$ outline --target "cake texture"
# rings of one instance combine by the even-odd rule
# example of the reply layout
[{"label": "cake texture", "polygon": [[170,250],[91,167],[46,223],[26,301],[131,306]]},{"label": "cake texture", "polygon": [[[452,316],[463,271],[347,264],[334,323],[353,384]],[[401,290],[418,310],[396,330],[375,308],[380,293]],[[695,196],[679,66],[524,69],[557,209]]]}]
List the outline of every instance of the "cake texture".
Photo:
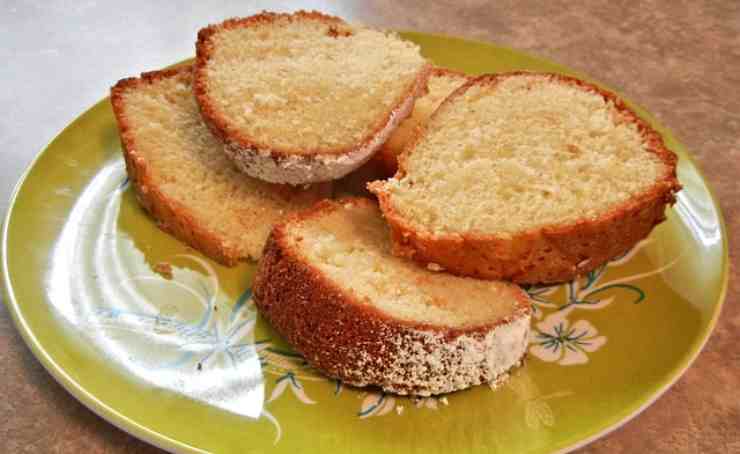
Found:
[{"label": "cake texture", "polygon": [[401,157],[397,174],[391,179],[370,184],[391,227],[395,254],[426,264],[432,263],[453,273],[487,279],[505,279],[520,283],[543,283],[570,280],[629,250],[665,218],[665,207],[673,203],[680,187],[676,175],[676,157],[664,144],[661,136],[614,94],[586,82],[564,75],[517,72],[482,76],[461,86],[441,105]]},{"label": "cake texture", "polygon": [[300,184],[338,179],[365,163],[411,111],[416,97],[425,92],[430,66],[421,55],[418,46],[390,33],[348,24],[339,18],[315,12],[300,11],[293,14],[262,13],[251,17],[229,20],[203,29],[198,33],[194,91],[204,118],[211,129],[222,141],[227,154],[242,171],[254,177],[277,183]]},{"label": "cake texture", "polygon": [[241,260],[259,258],[272,224],[285,214],[304,208],[331,194],[331,183],[315,185],[307,189],[267,183],[247,176],[237,170],[224,154],[220,141],[211,134],[201,118],[192,90],[192,68],[187,66],[175,69],[145,73],[140,77],[120,80],[111,90],[111,100],[118,126],[128,175],[139,202],[164,230],[211,258],[225,265],[234,265]]},{"label": "cake texture", "polygon": [[388,392],[424,396],[450,392],[501,379],[511,368],[520,364],[527,348],[531,310],[527,294],[514,284],[459,277],[422,268],[410,261],[393,256],[387,228],[374,201],[363,198],[353,198],[337,201],[324,201],[277,224],[270,235],[255,279],[254,299],[261,314],[310,364],[327,375],[355,386],[376,385]]},{"label": "cake texture", "polygon": [[416,100],[413,110],[410,116],[403,121],[375,155],[373,160],[381,163],[387,175],[391,176],[395,174],[398,168],[398,158],[410,142],[415,138],[416,130],[425,124],[440,104],[454,91],[473,78],[460,72],[445,68],[435,67],[430,74],[428,81],[428,92]]}]

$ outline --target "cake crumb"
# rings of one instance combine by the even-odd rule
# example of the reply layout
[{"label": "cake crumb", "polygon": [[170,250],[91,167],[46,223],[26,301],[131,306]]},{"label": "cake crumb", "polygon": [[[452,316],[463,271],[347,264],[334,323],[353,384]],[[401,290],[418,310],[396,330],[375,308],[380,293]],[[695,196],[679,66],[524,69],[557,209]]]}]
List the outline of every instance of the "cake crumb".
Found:
[{"label": "cake crumb", "polygon": [[449,403],[446,396],[439,398],[439,400],[443,405],[448,406],[449,404]]},{"label": "cake crumb", "polygon": [[403,413],[404,409],[404,407],[399,405],[399,406],[396,407],[396,411],[398,415],[401,415]]},{"label": "cake crumb", "polygon": [[158,262],[153,268],[154,272],[160,275],[167,280],[171,280],[173,277],[173,270],[171,264],[164,262]]},{"label": "cake crumb", "polygon": [[436,272],[443,271],[444,269],[442,266],[436,263],[431,262],[426,265],[428,270]]},{"label": "cake crumb", "polygon": [[576,266],[576,268],[582,268],[586,266],[590,263],[591,260],[590,257],[579,262]]},{"label": "cake crumb", "polygon": [[[510,375],[508,372],[504,372],[498,376],[493,380],[489,382],[489,387],[491,390],[495,390],[503,384],[506,383]],[[522,362],[520,361],[513,367],[517,367],[521,366]]]}]

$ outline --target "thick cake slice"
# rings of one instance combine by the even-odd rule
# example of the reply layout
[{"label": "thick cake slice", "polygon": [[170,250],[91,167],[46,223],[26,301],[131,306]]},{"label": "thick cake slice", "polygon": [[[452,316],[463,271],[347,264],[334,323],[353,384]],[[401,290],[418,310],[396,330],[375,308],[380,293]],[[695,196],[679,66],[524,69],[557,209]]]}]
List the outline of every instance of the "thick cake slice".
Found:
[{"label": "thick cake slice", "polygon": [[428,92],[417,99],[411,115],[402,122],[373,158],[381,162],[389,176],[396,173],[398,166],[398,158],[415,135],[417,128],[424,125],[437,108],[453,91],[472,79],[472,77],[453,70],[438,67],[433,69],[428,81]]},{"label": "thick cake slice", "polygon": [[128,174],[139,201],[164,230],[222,264],[233,265],[244,258],[258,259],[273,223],[284,214],[309,206],[332,192],[330,184],[318,185],[306,190],[270,184],[249,177],[236,170],[223,153],[221,144],[209,131],[201,119],[191,88],[192,76],[191,66],[176,69],[146,73],[140,77],[121,80],[111,89],[111,100],[118,125]]},{"label": "thick cake slice", "polygon": [[370,184],[392,229],[395,254],[438,265],[455,274],[528,283],[564,281],[587,272],[631,248],[665,218],[665,206],[674,202],[674,193],[680,189],[676,176],[676,156],[664,146],[661,136],[613,94],[574,78],[551,74],[513,73],[478,77],[456,91],[437,110],[414,145],[402,155],[398,173],[390,180]]},{"label": "thick cake slice", "polygon": [[309,363],[329,376],[357,386],[376,385],[387,391],[400,394],[429,395],[449,392],[496,380],[521,361],[527,347],[531,308],[526,294],[514,284],[465,278],[430,271],[391,254],[387,228],[375,203],[363,197],[338,201],[325,201],[276,225],[267,243],[255,281],[254,298],[261,313]]},{"label": "thick cake slice", "polygon": [[338,179],[366,162],[411,110],[416,97],[424,91],[430,67],[421,55],[418,46],[389,33],[351,25],[338,18],[315,12],[301,11],[293,14],[264,13],[247,18],[233,19],[202,29],[198,34],[195,91],[203,116],[213,131],[225,143],[225,151],[241,170],[250,175],[270,182],[298,184]]}]

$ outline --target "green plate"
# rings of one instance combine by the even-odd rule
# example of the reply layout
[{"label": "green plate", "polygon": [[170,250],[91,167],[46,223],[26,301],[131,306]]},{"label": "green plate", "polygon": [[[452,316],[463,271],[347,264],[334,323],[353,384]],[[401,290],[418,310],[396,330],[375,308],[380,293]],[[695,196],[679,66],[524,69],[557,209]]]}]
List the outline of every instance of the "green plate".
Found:
[{"label": "green plate", "polygon": [[[528,289],[536,308],[528,362],[495,391],[485,385],[439,398],[416,400],[345,387],[316,373],[278,337],[258,315],[249,297],[254,264],[223,268],[161,232],[137,205],[127,182],[114,120],[107,98],[90,109],[63,131],[34,162],[16,189],[2,235],[2,261],[6,303],[21,334],[41,363],[73,395],[98,414],[129,433],[168,450],[180,452],[459,452],[562,452],[580,446],[623,424],[662,394],[687,369],[708,338],[720,312],[728,277],[727,239],[718,204],[685,148],[641,109],[636,109],[664,134],[667,144],[680,156],[678,174],[684,188],[665,222],[628,254],[570,284]],[[520,69],[574,73],[567,68],[511,50],[453,38],[406,32],[435,63],[477,74]]]}]

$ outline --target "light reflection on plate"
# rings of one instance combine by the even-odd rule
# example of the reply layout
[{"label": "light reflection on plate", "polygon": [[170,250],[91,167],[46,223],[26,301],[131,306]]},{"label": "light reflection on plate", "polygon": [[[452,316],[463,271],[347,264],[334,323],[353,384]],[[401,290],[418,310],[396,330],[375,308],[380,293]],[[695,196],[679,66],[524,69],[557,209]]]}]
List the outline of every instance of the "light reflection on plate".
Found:
[{"label": "light reflection on plate", "polygon": [[168,389],[240,415],[257,418],[263,413],[264,383],[258,349],[262,346],[253,339],[257,313],[250,304],[234,305],[225,302],[215,270],[206,260],[194,255],[180,255],[201,270],[174,267],[172,279],[167,279],[153,272],[141,252],[132,246],[132,240],[118,230],[119,211],[123,193],[129,189],[122,160],[114,160],[103,167],[82,192],[71,210],[50,258],[52,264],[47,278],[50,307],[80,334],[126,371],[149,385]]}]

